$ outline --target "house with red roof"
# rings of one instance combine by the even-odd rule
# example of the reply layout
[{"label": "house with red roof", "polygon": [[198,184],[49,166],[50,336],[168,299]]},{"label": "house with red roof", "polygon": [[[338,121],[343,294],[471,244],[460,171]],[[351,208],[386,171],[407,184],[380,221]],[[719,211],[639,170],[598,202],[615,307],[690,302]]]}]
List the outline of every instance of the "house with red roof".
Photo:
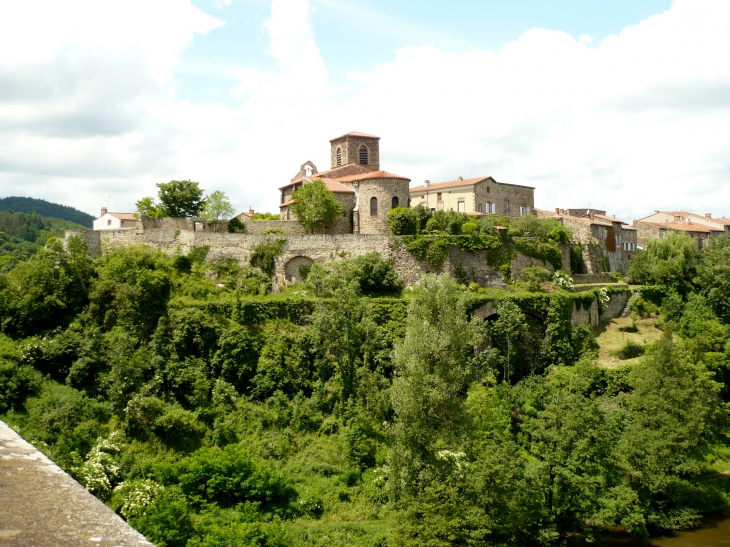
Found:
[{"label": "house with red roof", "polygon": [[496,181],[492,176],[486,176],[463,179],[460,175],[456,180],[432,183],[426,180],[423,185],[410,188],[411,207],[421,205],[432,211],[454,211],[480,215],[492,215],[515,216],[522,215],[532,212],[534,208],[534,187],[524,186]]},{"label": "house with red roof", "polygon": [[105,208],[101,208],[101,216],[93,221],[93,230],[107,230],[130,229],[135,228],[137,220],[134,213],[110,212]]}]

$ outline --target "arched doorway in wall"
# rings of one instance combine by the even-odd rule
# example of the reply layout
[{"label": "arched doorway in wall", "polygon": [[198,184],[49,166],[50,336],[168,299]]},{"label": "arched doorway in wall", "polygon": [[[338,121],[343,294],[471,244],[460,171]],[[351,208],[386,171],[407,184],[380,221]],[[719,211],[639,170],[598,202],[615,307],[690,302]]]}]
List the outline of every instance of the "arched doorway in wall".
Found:
[{"label": "arched doorway in wall", "polygon": [[288,261],[285,266],[285,278],[288,283],[294,283],[304,281],[304,276],[313,263],[313,260],[304,256],[295,256]]}]

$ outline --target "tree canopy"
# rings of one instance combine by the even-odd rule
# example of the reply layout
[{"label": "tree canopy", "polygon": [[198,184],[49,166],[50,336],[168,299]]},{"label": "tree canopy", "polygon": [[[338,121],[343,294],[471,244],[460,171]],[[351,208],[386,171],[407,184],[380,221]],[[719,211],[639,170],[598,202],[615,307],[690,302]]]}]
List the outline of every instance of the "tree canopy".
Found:
[{"label": "tree canopy", "polygon": [[296,201],[290,206],[293,212],[307,231],[312,232],[322,230],[330,226],[338,216],[343,214],[342,204],[336,199],[333,193],[326,186],[322,180],[318,179],[304,184],[294,192],[292,199]]},{"label": "tree canopy", "polygon": [[200,188],[199,183],[188,180],[174,180],[167,183],[158,183],[158,203],[151,197],[142,198],[136,202],[137,214],[150,216],[154,218],[169,217],[196,217],[202,212],[205,202],[203,196],[204,190]]}]

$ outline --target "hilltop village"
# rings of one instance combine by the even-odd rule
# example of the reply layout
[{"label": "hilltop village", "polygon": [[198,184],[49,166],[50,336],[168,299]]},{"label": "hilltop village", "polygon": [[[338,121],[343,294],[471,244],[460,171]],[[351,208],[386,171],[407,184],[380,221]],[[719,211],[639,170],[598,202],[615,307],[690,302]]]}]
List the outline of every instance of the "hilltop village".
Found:
[{"label": "hilltop village", "polygon": [[[204,220],[197,218],[154,219],[132,213],[109,212],[105,207],[94,223],[95,236],[87,236],[91,248],[101,252],[102,245],[126,245],[139,240],[147,233],[146,242],[170,252],[174,248],[190,248],[204,237],[214,256],[232,256],[242,261],[248,259],[258,239],[246,236],[288,235],[285,251],[277,259],[276,278],[283,283],[297,281],[300,266],[328,259],[335,253],[347,252],[351,257],[374,251],[394,259],[406,281],[414,280],[424,271],[434,271],[433,265],[414,264],[412,260],[398,260],[398,251],[388,223],[388,212],[399,207],[422,208],[433,213],[441,211],[462,213],[476,220],[488,217],[513,217],[533,215],[539,218],[552,218],[570,230],[573,239],[561,249],[563,257],[562,269],[575,275],[600,276],[614,271],[626,272],[636,250],[646,247],[648,240],[665,237],[669,231],[682,232],[691,236],[699,250],[710,239],[721,235],[730,236],[730,220],[685,212],[656,212],[630,224],[607,214],[605,210],[582,208],[543,210],[535,207],[533,187],[498,181],[489,175],[438,182],[425,181],[422,185],[411,187],[409,178],[382,169],[380,163],[380,137],[354,131],[330,140],[330,169],[320,171],[312,161],[305,161],[294,176],[280,188],[279,220],[255,220],[253,209],[235,216],[245,227],[242,234],[211,233],[212,229]],[[342,207],[342,214],[319,234],[308,234],[293,211],[294,193],[303,186],[321,180]],[[480,261],[452,249],[446,261],[436,270],[453,272],[457,264],[469,264],[474,279],[481,283],[499,284],[493,270]],[[581,256],[571,263],[569,246]],[[551,270],[556,269],[546,259],[536,261]],[[514,264],[511,275],[519,274],[521,264]],[[166,240],[165,229],[177,235]],[[534,263],[534,257],[523,264]]]}]

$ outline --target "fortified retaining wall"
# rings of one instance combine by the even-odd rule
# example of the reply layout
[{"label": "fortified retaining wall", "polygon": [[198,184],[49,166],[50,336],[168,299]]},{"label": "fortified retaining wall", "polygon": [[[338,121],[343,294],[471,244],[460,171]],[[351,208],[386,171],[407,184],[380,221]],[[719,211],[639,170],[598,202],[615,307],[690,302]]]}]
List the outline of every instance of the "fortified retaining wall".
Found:
[{"label": "fortified retaining wall", "polygon": [[[173,218],[163,227],[148,228],[149,224],[157,226],[157,220],[144,218],[144,222],[137,222],[137,229],[104,230],[100,231],[67,232],[66,236],[78,235],[85,240],[92,256],[100,256],[112,249],[144,244],[172,256],[176,254],[187,255],[193,247],[208,246],[208,258],[230,257],[246,265],[255,249],[260,244],[279,239],[286,240],[281,254],[275,260],[275,280],[278,285],[300,280],[299,270],[301,266],[324,262],[337,257],[356,257],[375,251],[388,260],[393,258],[395,269],[406,286],[415,283],[422,273],[454,273],[456,267],[460,264],[472,280],[486,287],[506,288],[502,275],[487,263],[487,251],[464,252],[453,246],[441,267],[435,268],[418,260],[407,251],[400,237],[381,235],[343,234],[242,234],[222,232],[196,231],[184,228],[184,224]],[[512,273],[515,277],[526,267],[534,264],[553,270],[549,263],[517,253],[512,263]],[[252,224],[260,224],[264,230],[268,222],[246,223],[247,228]]]}]

